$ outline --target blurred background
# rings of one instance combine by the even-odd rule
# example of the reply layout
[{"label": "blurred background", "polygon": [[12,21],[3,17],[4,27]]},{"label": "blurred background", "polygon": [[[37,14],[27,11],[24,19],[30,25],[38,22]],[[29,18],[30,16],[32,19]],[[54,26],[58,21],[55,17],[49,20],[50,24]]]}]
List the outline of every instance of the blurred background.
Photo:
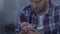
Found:
[{"label": "blurred background", "polygon": [[[17,24],[17,16],[18,16],[18,12],[21,10],[22,7],[29,5],[30,2],[29,2],[29,0],[0,0],[0,34],[6,34],[6,33],[4,33],[2,32],[2,28],[4,29],[4,26],[13,23],[15,25]],[[60,5],[60,0],[51,0],[52,3],[57,5]],[[7,34],[9,34],[8,32]],[[3,27],[1,28],[1,27]]]}]

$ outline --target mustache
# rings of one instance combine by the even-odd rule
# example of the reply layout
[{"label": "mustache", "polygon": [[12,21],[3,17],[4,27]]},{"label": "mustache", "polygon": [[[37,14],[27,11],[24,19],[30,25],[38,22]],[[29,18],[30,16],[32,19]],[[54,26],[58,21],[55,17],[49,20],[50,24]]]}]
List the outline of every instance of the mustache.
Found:
[{"label": "mustache", "polygon": [[39,12],[44,12],[44,9],[39,9]]},{"label": "mustache", "polygon": [[43,11],[47,8],[44,7],[38,10],[41,12],[45,12]]}]

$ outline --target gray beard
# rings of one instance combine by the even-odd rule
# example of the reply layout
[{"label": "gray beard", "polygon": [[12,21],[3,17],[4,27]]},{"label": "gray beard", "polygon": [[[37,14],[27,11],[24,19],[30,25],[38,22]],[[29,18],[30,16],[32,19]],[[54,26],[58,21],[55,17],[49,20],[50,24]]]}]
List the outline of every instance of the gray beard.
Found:
[{"label": "gray beard", "polygon": [[37,12],[37,14],[41,14],[45,12],[45,8],[41,9]]}]

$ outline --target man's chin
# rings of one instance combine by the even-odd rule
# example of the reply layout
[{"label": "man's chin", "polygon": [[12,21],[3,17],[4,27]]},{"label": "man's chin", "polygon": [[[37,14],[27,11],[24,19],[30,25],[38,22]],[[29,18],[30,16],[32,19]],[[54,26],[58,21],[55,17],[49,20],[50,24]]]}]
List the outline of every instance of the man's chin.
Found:
[{"label": "man's chin", "polygon": [[38,10],[34,10],[36,13],[40,11]]}]

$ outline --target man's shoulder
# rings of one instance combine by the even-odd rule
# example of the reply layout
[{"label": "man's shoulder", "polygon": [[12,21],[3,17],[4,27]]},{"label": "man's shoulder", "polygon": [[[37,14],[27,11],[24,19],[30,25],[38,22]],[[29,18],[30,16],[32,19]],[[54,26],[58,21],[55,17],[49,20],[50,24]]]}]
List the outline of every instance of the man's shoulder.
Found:
[{"label": "man's shoulder", "polygon": [[60,13],[59,15],[60,11],[60,6],[58,5],[56,5],[54,10],[55,12],[55,17],[59,17]]},{"label": "man's shoulder", "polygon": [[52,10],[56,9],[60,9],[60,5],[54,4],[50,4],[50,9],[54,9]]},{"label": "man's shoulder", "polygon": [[29,6],[25,6],[22,10],[24,11],[29,10],[31,9],[31,5],[27,5]]},{"label": "man's shoulder", "polygon": [[58,6],[55,6],[55,10],[56,10],[60,9],[60,6],[56,5]]},{"label": "man's shoulder", "polygon": [[29,5],[25,7],[23,7],[22,11],[21,9],[21,14],[25,14],[23,15],[28,16],[31,12],[31,6]]}]

